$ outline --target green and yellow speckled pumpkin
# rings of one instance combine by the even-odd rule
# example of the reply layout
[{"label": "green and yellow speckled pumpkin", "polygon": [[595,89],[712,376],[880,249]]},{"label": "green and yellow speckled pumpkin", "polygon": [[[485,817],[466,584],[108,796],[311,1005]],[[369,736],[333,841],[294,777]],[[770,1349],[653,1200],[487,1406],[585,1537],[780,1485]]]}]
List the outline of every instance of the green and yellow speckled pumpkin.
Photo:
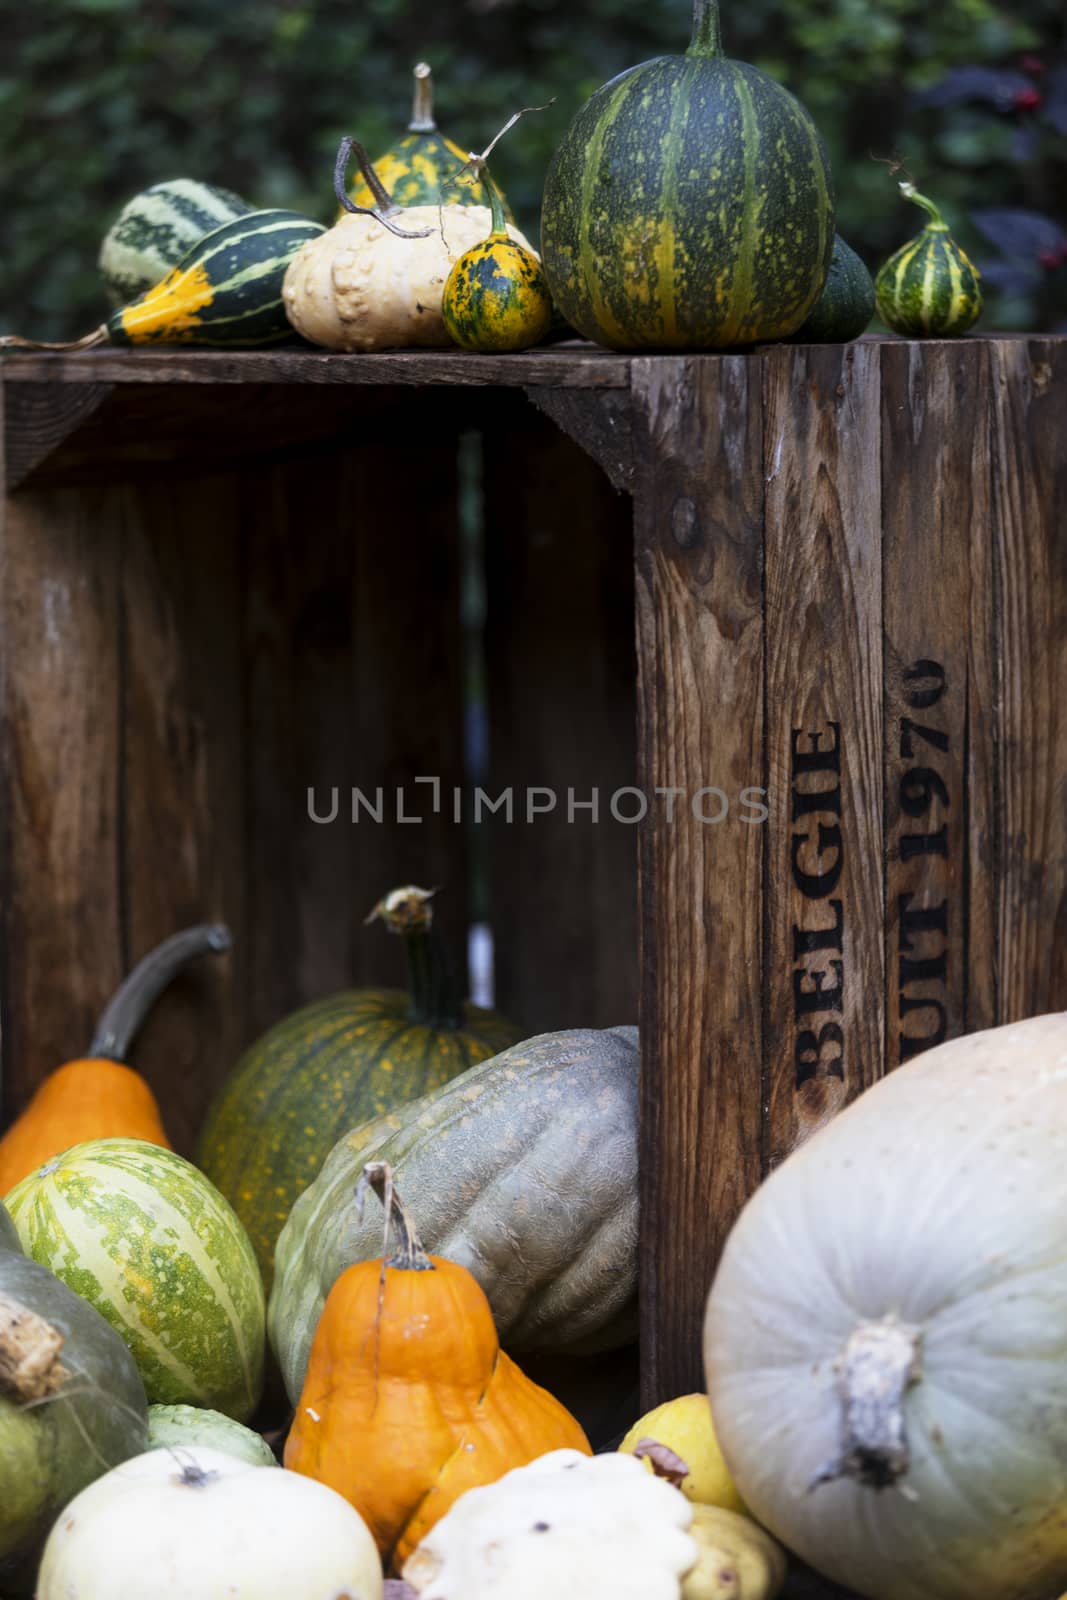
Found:
[{"label": "green and yellow speckled pumpkin", "polygon": [[553,301],[537,254],[509,236],[501,196],[484,163],[479,162],[480,177],[491,208],[491,231],[487,238],[464,252],[453,265],[443,290],[442,313],[449,335],[461,347],[472,351],[495,352],[518,351],[540,343],[547,336],[553,320]]},{"label": "green and yellow speckled pumpkin", "polygon": [[953,239],[938,206],[917,191],[909,181],[900,184],[901,193],[923,209],[931,219],[919,234],[886,261],[874,279],[878,312],[888,327],[898,334],[913,337],[946,337],[964,334],[978,319],[983,305],[980,274],[961,247]]},{"label": "green and yellow speckled pumpkin", "polygon": [[584,336],[617,349],[715,349],[785,338],[799,327],[822,293],[834,242],[834,209],[830,169],[819,134],[804,108],[778,83],[751,65],[726,59],[722,53],[716,0],[695,0],[692,41],[686,54],[660,57],[626,71],[598,90],[578,112],[553,158],[546,180],[542,214],[542,253],[551,294],[563,317]]},{"label": "green and yellow speckled pumpkin", "polygon": [[[396,204],[404,207],[439,203],[443,200],[450,204],[480,204],[477,186],[454,182],[468,161],[467,153],[438,130],[434,115],[432,70],[427,63],[419,63],[414,69],[414,93],[412,114],[407,133],[373,163],[378,176]],[[370,207],[376,202],[365,180],[360,180],[351,188],[350,197],[357,206]]]},{"label": "green and yellow speckled pumpkin", "polygon": [[234,1207],[249,1232],[268,1289],[272,1280],[275,1243],[295,1201],[316,1177],[334,1144],[353,1128],[431,1090],[517,1041],[520,1032],[496,1013],[460,1000],[447,970],[427,891],[411,887],[388,894],[373,912],[404,937],[409,961],[411,992],[367,988],[344,992],[305,1007],[273,1027],[246,1052],[211,1108],[200,1141],[199,1164]]}]

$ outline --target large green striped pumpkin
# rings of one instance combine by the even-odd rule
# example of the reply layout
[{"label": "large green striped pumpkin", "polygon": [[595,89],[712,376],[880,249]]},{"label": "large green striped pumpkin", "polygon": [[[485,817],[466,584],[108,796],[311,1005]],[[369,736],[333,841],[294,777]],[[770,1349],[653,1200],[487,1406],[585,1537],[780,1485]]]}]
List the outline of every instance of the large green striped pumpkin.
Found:
[{"label": "large green striped pumpkin", "polygon": [[139,1369],[150,1402],[194,1404],[219,1410],[245,1422],[258,1402],[264,1376],[265,1306],[263,1287],[249,1240],[230,1206],[201,1172],[178,1154],[138,1139],[89,1140],[52,1159],[11,1190],[5,1200],[26,1253],[96,1307],[125,1340]]},{"label": "large green striped pumpkin", "polygon": [[753,66],[723,56],[715,0],[695,0],[692,42],[686,54],[660,57],[626,71],[598,90],[579,111],[556,152],[547,175],[542,210],[542,258],[555,304],[564,318],[586,337],[620,350],[725,348],[787,337],[799,327],[821,294],[829,267],[835,228],[830,168],[819,134],[804,108],[779,84]]},{"label": "large green striped pumpkin", "polygon": [[230,191],[184,177],[157,183],[129,199],[104,237],[97,263],[113,304],[121,306],[153,287],[207,234],[227,222],[251,212],[255,208]]},{"label": "large green striped pumpkin", "polygon": [[426,891],[410,887],[387,896],[376,911],[393,931],[403,933],[409,964],[411,991],[365,988],[342,992],[301,1009],[274,1026],[245,1053],[208,1113],[197,1156],[201,1166],[230,1202],[249,1232],[268,1290],[271,1284],[276,1241],[294,1203],[318,1174],[330,1150],[350,1129],[424,1094],[517,1041],[521,1032],[495,1012],[461,1001],[450,980]]}]

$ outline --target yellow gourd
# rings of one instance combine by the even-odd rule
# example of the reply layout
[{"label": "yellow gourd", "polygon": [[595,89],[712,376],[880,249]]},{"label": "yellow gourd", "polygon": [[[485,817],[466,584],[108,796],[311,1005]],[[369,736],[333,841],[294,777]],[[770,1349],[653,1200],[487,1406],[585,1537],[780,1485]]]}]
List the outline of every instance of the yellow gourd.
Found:
[{"label": "yellow gourd", "polygon": [[479,176],[490,203],[492,225],[490,233],[462,255],[451,268],[443,293],[443,313],[446,328],[454,341],[467,350],[493,353],[519,351],[542,342],[548,333],[553,317],[551,294],[538,256],[532,249],[510,236],[501,198],[483,158],[472,158],[471,165]]},{"label": "yellow gourd", "polygon": [[[642,1440],[654,1439],[685,1460],[689,1470],[678,1486],[691,1501],[740,1513],[747,1511],[723,1457],[714,1429],[709,1401],[705,1393],[694,1393],[665,1402],[646,1414],[633,1425],[618,1448],[631,1454]],[[648,1470],[653,1470],[650,1462],[645,1458]]]},{"label": "yellow gourd", "polygon": [[787,1560],[784,1552],[774,1539],[749,1518],[719,1507],[696,1504],[688,1531],[698,1544],[700,1554],[697,1564],[683,1577],[680,1600],[774,1600],[783,1587],[787,1572]]}]

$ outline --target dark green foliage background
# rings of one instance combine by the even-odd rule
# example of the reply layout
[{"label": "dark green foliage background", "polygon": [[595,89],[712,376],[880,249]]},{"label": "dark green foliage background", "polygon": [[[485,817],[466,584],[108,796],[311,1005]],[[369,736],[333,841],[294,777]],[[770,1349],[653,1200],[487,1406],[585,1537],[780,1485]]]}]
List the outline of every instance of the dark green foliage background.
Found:
[{"label": "dark green foliage background", "polygon": [[[610,75],[648,56],[684,47],[689,32],[687,0],[346,0],[36,0],[16,6],[5,0],[0,10],[5,46],[0,92],[3,182],[0,326],[40,337],[72,337],[96,325],[106,308],[94,270],[99,241],[123,200],[155,180],[188,175],[227,185],[258,204],[293,206],[328,221],[332,214],[331,168],[339,136],[354,132],[377,153],[407,121],[411,65],[424,55],[436,69],[439,122],[462,145],[480,149],[515,108],[556,98],[550,110],[525,118],[500,147],[496,170],[520,222],[535,232],[541,184],[550,152],[579,103]],[[1063,0],[1023,0],[1012,8],[984,0],[722,0],[727,52],[765,67],[801,97],[822,129],[834,165],[840,229],[872,268],[917,229],[920,214],[900,201],[885,160],[896,153],[943,204],[962,242],[981,256],[984,245],[968,226],[971,207],[1012,205],[1063,216],[1064,161],[1051,140],[1036,140],[1020,155],[1020,125],[1029,113],[966,103],[917,110],[912,97],[961,64],[985,63],[1016,71],[1020,51],[1052,55],[1063,48]],[[1056,320],[1031,297],[995,300],[988,322],[1017,327]]]}]

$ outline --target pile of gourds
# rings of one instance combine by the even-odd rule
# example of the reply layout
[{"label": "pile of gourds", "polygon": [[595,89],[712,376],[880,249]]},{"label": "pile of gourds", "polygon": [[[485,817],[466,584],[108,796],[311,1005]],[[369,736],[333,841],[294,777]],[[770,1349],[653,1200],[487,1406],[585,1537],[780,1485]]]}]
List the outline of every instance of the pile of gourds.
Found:
[{"label": "pile of gourds", "polygon": [[[907,182],[899,187],[930,217],[922,232],[880,268],[876,286],[855,252],[836,233],[832,177],[818,130],[800,103],[771,76],[723,54],[717,0],[694,0],[692,38],[686,54],[661,56],[617,76],[578,110],[546,173],[541,220],[544,261],[512,221],[483,156],[466,154],[435,127],[430,68],[417,65],[412,119],[404,136],[372,165],[356,138],[342,139],[334,178],[342,212],[331,228],[287,210],[258,210],[230,192],[183,178],[156,185],[129,201],[104,240],[99,265],[117,307],[98,330],[60,349],[178,343],[236,347],[265,345],[299,335],[314,345],[348,353],[415,347],[511,353],[562,335],[579,335],[618,350],[720,350],[777,340],[848,341],[862,334],[877,308],[889,329],[916,337],[963,334],[981,313],[980,275],[952,237],[936,206]],[[363,179],[348,193],[344,165],[355,150]],[[31,342],[8,336],[0,347]]]},{"label": "pile of gourds", "polygon": [[[141,961],[105,1010],[88,1055],[54,1071],[0,1143],[0,1593],[54,1600],[139,1600],[150,1569],[154,1594],[204,1600],[220,1591],[257,1600],[381,1600],[387,1578],[430,1600],[525,1600],[569,1592],[600,1600],[775,1600],[787,1578],[788,1552],[871,1600],[1054,1600],[1067,1586],[1067,1014],[1035,1018],[940,1045],[870,1089],[782,1163],[744,1208],[708,1292],[704,1348],[707,1391],[667,1401],[632,1425],[618,1448],[593,1453],[579,1416],[523,1370],[549,1353],[580,1397],[582,1373],[633,1339],[636,1288],[638,1047],[634,1028],[565,1031],[519,1041],[505,1019],[462,1002],[439,938],[431,892],[410,886],[384,896],[373,917],[406,944],[412,992],[352,989],[285,1018],[250,1050],[217,1096],[195,1164],[172,1150],[147,1083],[122,1059],[147,1008],[188,961],[229,947],[219,925],[178,933]],[[293,1412],[268,1441],[247,1424],[283,1420],[260,1406],[266,1360],[276,1361]]]}]

